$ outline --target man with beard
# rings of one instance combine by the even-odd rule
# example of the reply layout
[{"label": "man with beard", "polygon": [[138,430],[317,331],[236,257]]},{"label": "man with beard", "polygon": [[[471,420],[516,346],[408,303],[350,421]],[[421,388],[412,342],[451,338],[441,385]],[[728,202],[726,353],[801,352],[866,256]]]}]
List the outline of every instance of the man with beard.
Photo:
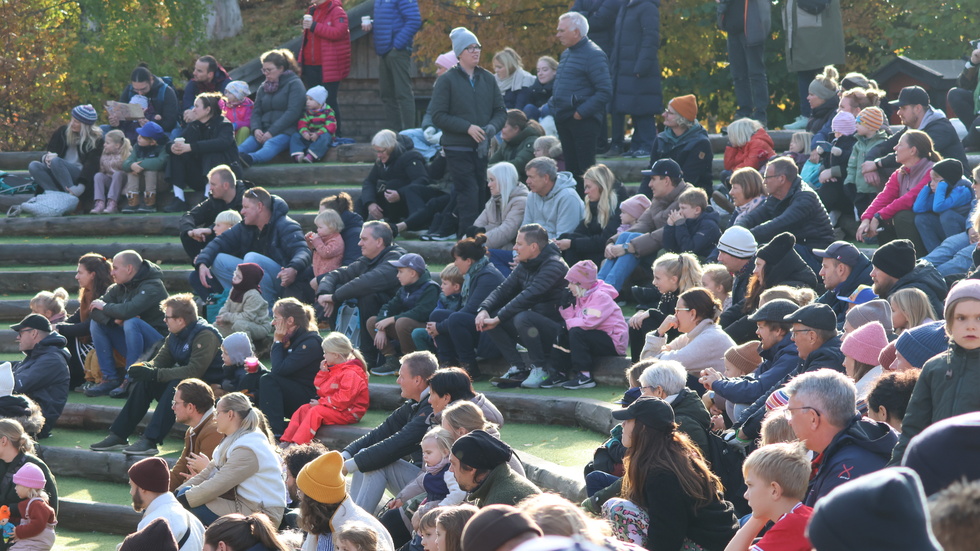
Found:
[{"label": "man with beard", "polygon": [[854,292],[858,286],[871,284],[870,274],[872,266],[868,258],[853,245],[844,241],[836,241],[823,250],[817,249],[813,251],[815,256],[821,259],[821,267],[819,274],[827,290],[817,301],[829,305],[836,312],[839,328],[843,327],[844,319],[850,303],[840,298],[846,298]]},{"label": "man with beard", "polygon": [[203,546],[204,527],[198,519],[181,505],[170,491],[170,471],[166,461],[157,457],[149,457],[133,464],[128,471],[130,490],[134,510],[143,513],[143,517],[138,525],[138,530],[142,530],[158,517],[166,519],[174,538],[178,543],[178,548],[182,551],[200,550]]},{"label": "man with beard", "polygon": [[450,460],[450,470],[454,475],[460,488],[469,493],[467,498],[482,508],[493,504],[515,505],[528,496],[541,493],[540,489],[527,479],[513,471],[508,464],[513,451],[508,445],[483,430],[475,430],[457,439],[453,445]]},{"label": "man with beard", "polygon": [[887,300],[889,296],[903,288],[916,288],[922,290],[927,296],[935,312],[942,312],[947,289],[944,279],[928,261],[922,260],[916,262],[914,245],[908,239],[898,239],[881,246],[875,252],[872,259],[873,268],[870,274],[873,283],[872,288],[879,298]]},{"label": "man with beard", "polygon": [[174,491],[184,482],[200,470],[200,461],[207,462],[224,436],[217,431],[215,419],[215,397],[211,386],[198,378],[184,379],[178,385],[171,405],[177,422],[187,426],[182,452],[170,472],[170,491]]}]

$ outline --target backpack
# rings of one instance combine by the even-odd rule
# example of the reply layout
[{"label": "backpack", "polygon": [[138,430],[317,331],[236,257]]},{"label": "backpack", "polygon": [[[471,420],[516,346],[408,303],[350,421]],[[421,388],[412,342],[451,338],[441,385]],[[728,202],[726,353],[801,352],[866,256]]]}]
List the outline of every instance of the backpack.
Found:
[{"label": "backpack", "polygon": [[342,332],[351,342],[354,348],[359,348],[360,342],[360,316],[359,309],[355,302],[347,302],[338,307],[336,318],[335,330]]},{"label": "backpack", "polygon": [[31,177],[13,174],[11,174],[0,170],[0,195],[9,195],[35,193],[35,185]]},{"label": "backpack", "polygon": [[724,487],[725,499],[731,503],[739,517],[749,514],[751,510],[744,496],[746,488],[742,471],[742,466],[746,458],[745,450],[738,446],[730,444],[713,432],[707,431],[708,445],[706,458],[710,464],[711,469],[720,479]]}]

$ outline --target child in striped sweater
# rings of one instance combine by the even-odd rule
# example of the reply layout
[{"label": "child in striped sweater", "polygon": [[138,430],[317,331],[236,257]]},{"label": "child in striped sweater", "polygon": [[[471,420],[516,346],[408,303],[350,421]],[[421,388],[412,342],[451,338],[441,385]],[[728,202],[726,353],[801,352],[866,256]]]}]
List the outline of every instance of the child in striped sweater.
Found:
[{"label": "child in striped sweater", "polygon": [[310,163],[319,161],[324,157],[331,144],[335,134],[337,125],[333,109],[326,104],[327,92],[323,86],[315,86],[307,91],[306,110],[305,115],[299,119],[298,126],[299,132],[293,135],[290,141],[290,153],[294,161],[298,163],[306,162]]}]

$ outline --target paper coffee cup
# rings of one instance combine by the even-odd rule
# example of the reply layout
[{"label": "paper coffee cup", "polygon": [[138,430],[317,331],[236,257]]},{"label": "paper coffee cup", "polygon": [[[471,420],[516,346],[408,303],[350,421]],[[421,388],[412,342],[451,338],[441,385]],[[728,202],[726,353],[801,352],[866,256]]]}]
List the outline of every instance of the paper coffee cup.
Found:
[{"label": "paper coffee cup", "polygon": [[245,367],[247,373],[256,373],[258,370],[258,360],[255,356],[245,358]]},{"label": "paper coffee cup", "polygon": [[362,25],[371,25],[373,22],[371,16],[363,16],[362,19]]},{"label": "paper coffee cup", "polygon": [[303,19],[304,21],[308,22],[312,21],[312,15],[308,14],[304,14]]},{"label": "paper coffee cup", "polygon": [[183,145],[185,144],[185,140],[183,137],[179,137],[174,139],[174,143],[176,144]]}]

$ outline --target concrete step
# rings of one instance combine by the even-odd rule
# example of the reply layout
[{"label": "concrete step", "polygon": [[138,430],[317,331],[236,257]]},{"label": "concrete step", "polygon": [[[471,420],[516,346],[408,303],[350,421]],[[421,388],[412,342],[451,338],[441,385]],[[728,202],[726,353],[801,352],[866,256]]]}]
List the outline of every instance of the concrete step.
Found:
[{"label": "concrete step", "polygon": [[[172,235],[176,238],[178,233],[180,214],[114,214],[112,215],[83,215],[43,218],[18,217],[0,219],[0,235],[7,237],[30,236],[52,237],[97,236],[117,236]],[[296,211],[289,215],[305,228],[313,229],[315,213]]]},{"label": "concrete step", "polygon": [[[35,271],[0,270],[0,295],[7,294],[32,294],[42,290],[51,290],[62,286],[71,293],[77,292],[77,283],[74,278],[76,270],[47,269],[40,267]],[[170,293],[190,291],[190,287],[187,279],[191,269],[169,268],[163,270],[163,281]]]}]

